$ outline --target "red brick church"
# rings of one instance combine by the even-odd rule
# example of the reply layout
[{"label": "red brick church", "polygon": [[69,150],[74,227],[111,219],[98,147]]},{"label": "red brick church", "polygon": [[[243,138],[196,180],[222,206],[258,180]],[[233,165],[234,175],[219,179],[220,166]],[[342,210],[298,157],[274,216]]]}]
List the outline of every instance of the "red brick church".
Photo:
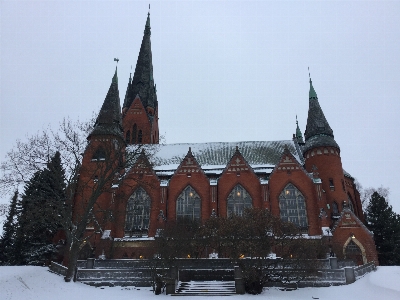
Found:
[{"label": "red brick church", "polygon": [[[116,140],[124,144],[124,155],[129,156],[140,145],[155,149],[151,155],[141,154],[134,164],[124,170],[124,182],[114,185],[98,197],[98,206],[108,206],[114,214],[114,221],[107,221],[98,232],[90,223],[86,230],[90,238],[87,245],[96,251],[96,257],[104,251],[107,258],[146,258],[151,255],[148,249],[164,222],[187,218],[201,222],[213,216],[226,217],[232,214],[242,214],[245,208],[253,207],[267,209],[283,220],[292,222],[301,228],[306,238],[318,239],[328,236],[334,244],[338,246],[345,258],[357,253],[360,263],[378,261],[372,234],[364,225],[364,218],[359,195],[352,176],[342,168],[340,148],[334,138],[333,131],[324,115],[310,78],[308,118],[304,138],[297,123],[296,132],[291,139],[275,141],[257,141],[167,144],[159,144],[158,106],[157,91],[153,76],[151,44],[150,15],[148,16],[134,74],[130,76],[121,110],[117,75],[116,71],[92,132],[88,137],[89,144],[101,147]],[[87,179],[86,169],[93,169],[104,157],[104,152],[87,150],[84,154],[79,181]],[[75,197],[76,208],[86,200],[82,197]]]}]

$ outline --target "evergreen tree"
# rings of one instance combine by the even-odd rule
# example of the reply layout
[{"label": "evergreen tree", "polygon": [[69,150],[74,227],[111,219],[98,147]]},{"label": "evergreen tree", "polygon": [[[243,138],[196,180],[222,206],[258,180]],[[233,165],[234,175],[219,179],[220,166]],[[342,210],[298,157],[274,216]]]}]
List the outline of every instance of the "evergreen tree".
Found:
[{"label": "evergreen tree", "polygon": [[51,259],[52,255],[57,251],[51,240],[60,228],[60,224],[62,212],[59,210],[63,208],[65,197],[65,182],[64,171],[61,165],[60,153],[57,152],[44,170],[36,172],[25,187],[24,195],[22,197],[20,208],[20,216],[18,220],[18,228],[16,242],[19,252],[17,264],[28,264],[39,265]]},{"label": "evergreen tree", "polygon": [[17,208],[18,196],[18,191],[15,191],[14,196],[12,197],[6,220],[3,226],[3,233],[2,237],[0,241],[0,264],[5,265],[10,265],[14,264],[15,260],[14,254],[15,252],[15,246],[14,248],[16,229]]},{"label": "evergreen tree", "polygon": [[366,212],[367,216],[367,227],[373,232],[378,255],[379,263],[382,265],[393,265],[400,264],[400,217],[394,213],[391,206],[388,203],[386,199],[377,192],[373,192]]}]

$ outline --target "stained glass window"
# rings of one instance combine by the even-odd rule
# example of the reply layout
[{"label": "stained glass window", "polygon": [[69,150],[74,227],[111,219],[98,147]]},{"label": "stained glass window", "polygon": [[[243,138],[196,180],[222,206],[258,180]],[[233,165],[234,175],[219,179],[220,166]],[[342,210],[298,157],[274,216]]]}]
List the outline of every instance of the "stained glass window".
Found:
[{"label": "stained glass window", "polygon": [[126,211],[125,235],[132,236],[132,234],[141,233],[147,233],[149,227],[150,213],[150,206],[151,200],[149,196],[143,188],[139,187],[131,196],[128,201]]},{"label": "stained glass window", "polygon": [[227,202],[227,215],[228,217],[233,215],[234,214],[240,216],[242,216],[245,209],[246,208],[251,208],[252,206],[252,199],[248,192],[240,185],[236,185],[231,192],[228,197]]},{"label": "stained glass window", "polygon": [[306,210],[305,199],[301,192],[292,184],[289,183],[283,190],[280,195],[279,198],[280,216],[282,221],[287,222],[291,222],[301,228],[308,228],[308,223],[306,214]]},{"label": "stained glass window", "polygon": [[178,197],[176,203],[176,216],[178,221],[189,220],[200,220],[200,214],[201,200],[199,196],[195,190],[191,186],[187,186]]}]

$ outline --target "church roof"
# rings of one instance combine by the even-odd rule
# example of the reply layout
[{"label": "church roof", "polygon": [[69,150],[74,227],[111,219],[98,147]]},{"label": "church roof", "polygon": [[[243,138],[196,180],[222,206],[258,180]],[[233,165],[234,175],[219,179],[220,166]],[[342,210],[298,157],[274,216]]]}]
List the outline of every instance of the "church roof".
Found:
[{"label": "church roof", "polygon": [[96,135],[114,135],[122,137],[123,133],[122,124],[122,120],[120,102],[118,86],[117,67],[115,73],[112,79],[108,92],[101,108],[98,116],[94,125],[94,129],[89,136]]},{"label": "church roof", "polygon": [[[156,147],[150,161],[152,162],[157,173],[163,172],[167,175],[177,169],[179,165],[186,155],[190,146],[194,157],[206,173],[221,173],[228,163],[236,151],[236,146],[247,162],[256,172],[270,173],[279,161],[286,146],[298,161],[301,165],[300,154],[296,149],[295,142],[291,140],[283,140],[281,141],[254,141],[232,142],[189,143],[170,144],[162,145],[149,145],[149,147]],[[127,148],[128,153],[134,151],[136,145],[132,145]]]}]

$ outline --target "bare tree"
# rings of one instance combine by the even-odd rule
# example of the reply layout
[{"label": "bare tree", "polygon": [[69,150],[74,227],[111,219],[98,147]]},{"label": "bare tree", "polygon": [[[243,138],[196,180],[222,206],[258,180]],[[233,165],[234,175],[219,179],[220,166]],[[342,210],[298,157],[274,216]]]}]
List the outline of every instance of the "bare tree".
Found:
[{"label": "bare tree", "polygon": [[355,180],[355,184],[360,194],[360,197],[363,211],[366,212],[368,206],[372,195],[375,192],[382,196],[388,201],[389,201],[390,189],[386,187],[381,186],[377,188],[371,187],[367,188],[363,188],[363,187],[360,182],[356,179]]},{"label": "bare tree", "polygon": [[103,137],[100,142],[88,141],[87,137],[92,131],[93,121],[83,122],[63,119],[58,130],[48,129],[29,137],[25,142],[18,140],[15,147],[7,155],[6,159],[1,165],[0,187],[3,194],[13,191],[15,187],[23,185],[35,172],[44,168],[56,151],[60,152],[65,173],[67,190],[65,201],[59,201],[57,207],[52,208],[58,212],[58,221],[66,237],[66,241],[68,257],[68,270],[65,280],[69,281],[74,277],[76,263],[80,249],[90,237],[86,233],[87,224],[94,228],[94,232],[102,231],[106,223],[115,220],[113,213],[113,203],[101,200],[102,195],[115,194],[115,188],[123,184],[132,184],[143,179],[132,176],[127,180],[130,168],[135,164],[141,155],[151,156],[158,150],[158,145],[132,145],[127,152],[125,142],[120,138],[113,136]]}]

